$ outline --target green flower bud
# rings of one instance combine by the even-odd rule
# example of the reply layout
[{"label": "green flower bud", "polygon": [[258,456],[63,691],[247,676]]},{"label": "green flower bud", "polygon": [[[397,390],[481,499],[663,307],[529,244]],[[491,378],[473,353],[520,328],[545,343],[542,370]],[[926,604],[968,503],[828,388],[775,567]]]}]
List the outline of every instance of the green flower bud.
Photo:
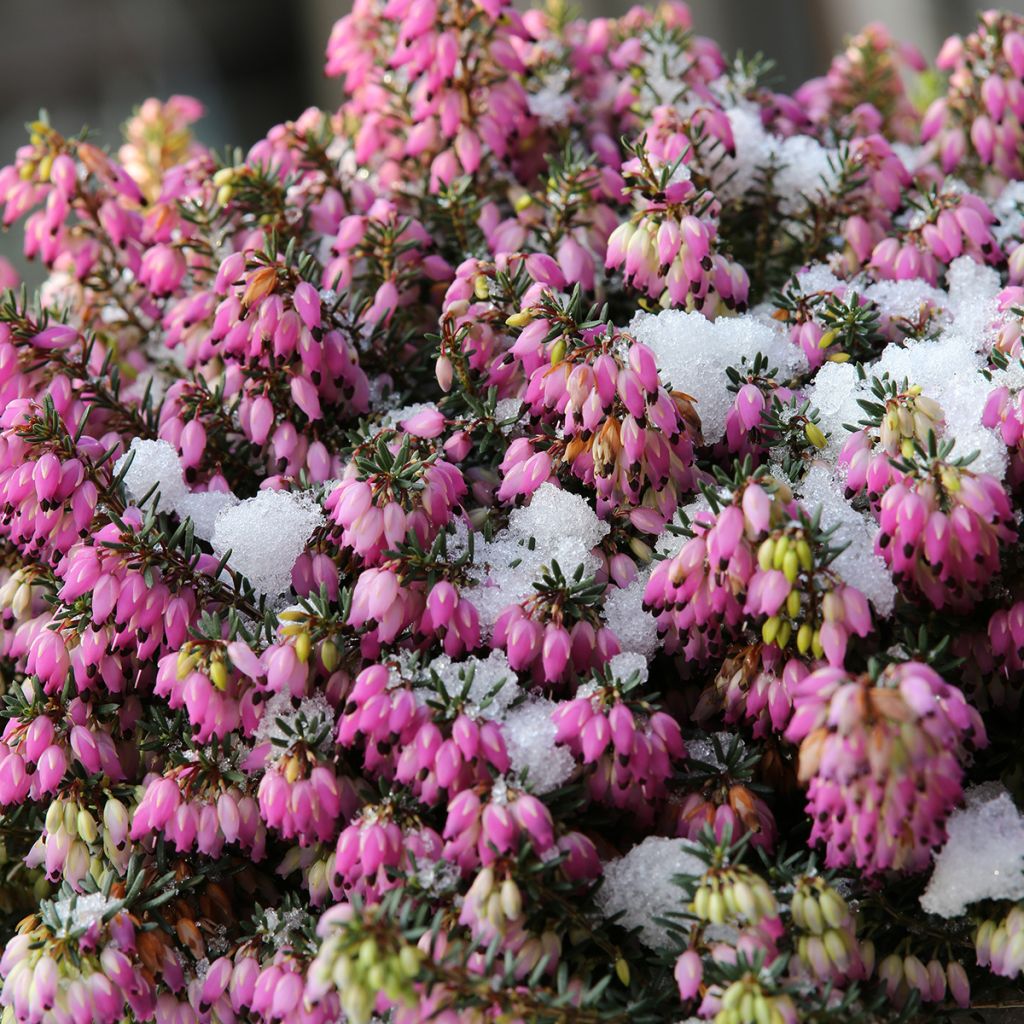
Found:
[{"label": "green flower bud", "polygon": [[47,832],[52,835],[63,825],[64,815],[64,810],[63,801],[54,798],[49,805],[45,818],[45,827]]},{"label": "green flower bud", "polygon": [[700,920],[708,920],[708,909],[710,893],[706,886],[702,885],[697,889],[694,897],[693,908],[694,913]]},{"label": "green flower bud", "polygon": [[720,891],[716,890],[710,894],[708,902],[708,920],[714,924],[723,924],[726,919],[726,909],[724,897]]},{"label": "green flower bud", "polygon": [[815,630],[812,635],[811,647],[814,657],[819,659],[824,656],[824,650],[821,642],[819,630]]},{"label": "green flower bud", "polygon": [[787,580],[791,583],[795,582],[799,574],[800,568],[799,558],[795,548],[791,548],[786,554],[783,560],[782,570]]},{"label": "green flower bud", "polygon": [[731,886],[730,890],[734,896],[738,911],[751,921],[758,919],[757,905],[754,893],[750,886],[741,880]]},{"label": "green flower bud", "polygon": [[814,447],[819,450],[824,449],[827,444],[827,438],[823,431],[815,423],[809,422],[805,425],[805,434],[807,438]]},{"label": "green flower bud", "polygon": [[506,917],[511,920],[519,918],[522,912],[522,900],[519,887],[513,879],[508,878],[502,883],[500,896],[502,909]]},{"label": "green flower bud", "polygon": [[790,641],[792,634],[792,624],[787,620],[783,620],[775,640],[776,645],[781,649],[785,649]]},{"label": "green flower bud", "polygon": [[804,571],[809,572],[813,569],[813,553],[809,542],[804,538],[800,538],[796,543],[796,549],[801,567]]},{"label": "green flower bud", "polygon": [[846,923],[848,916],[848,909],[844,900],[834,889],[826,888],[821,894],[818,901],[823,917],[831,928],[842,928]]},{"label": "green flower bud", "polygon": [[375,963],[370,967],[366,973],[366,979],[367,983],[371,988],[378,989],[384,988],[387,977],[383,964],[379,963]]},{"label": "green flower bud", "polygon": [[228,686],[230,679],[230,675],[226,665],[221,658],[214,658],[210,660],[209,669],[209,677],[214,686],[217,690],[224,691]]},{"label": "green flower bud", "polygon": [[772,567],[777,570],[782,570],[785,558],[790,548],[790,542],[787,537],[783,536],[776,541],[773,554]]},{"label": "green flower bud", "polygon": [[361,942],[357,954],[358,963],[362,966],[367,968],[377,962],[378,958],[378,950],[376,942],[373,938],[368,937]]},{"label": "green flower bud", "polygon": [[402,972],[407,978],[412,979],[418,975],[422,956],[421,951],[414,946],[410,945],[403,945],[399,951],[398,958]]},{"label": "green flower bud", "polygon": [[829,957],[841,971],[845,971],[850,961],[850,954],[845,933],[834,929],[827,930],[823,937],[824,944]]},{"label": "green flower bud", "polygon": [[513,328],[521,328],[527,326],[534,318],[532,312],[524,310],[513,314],[506,318],[506,325]]},{"label": "green flower bud", "polygon": [[80,808],[77,815],[76,826],[79,836],[88,843],[94,843],[98,836],[98,830],[96,822],[91,813],[86,808]]},{"label": "green flower bud", "polygon": [[812,934],[819,935],[824,931],[824,922],[818,901],[814,896],[808,895],[805,900],[803,905],[804,917],[805,922],[803,926],[806,930]]},{"label": "green flower bud", "polygon": [[328,672],[332,672],[337,668],[340,663],[340,655],[337,647],[335,643],[329,639],[323,641],[320,647],[320,655],[321,661],[324,667]]},{"label": "green flower bud", "polygon": [[803,623],[800,627],[797,634],[797,647],[800,654],[806,654],[811,647],[812,641],[813,629],[809,623]]},{"label": "green flower bud", "polygon": [[626,960],[620,957],[616,960],[615,967],[617,976],[622,984],[628,987],[630,983],[630,969]]}]

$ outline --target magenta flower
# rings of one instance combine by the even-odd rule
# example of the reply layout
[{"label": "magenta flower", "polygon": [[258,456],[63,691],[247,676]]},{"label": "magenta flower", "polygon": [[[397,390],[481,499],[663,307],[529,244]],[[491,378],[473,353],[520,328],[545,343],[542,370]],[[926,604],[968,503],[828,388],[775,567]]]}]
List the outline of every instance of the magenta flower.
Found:
[{"label": "magenta flower", "polygon": [[[42,115],[0,175],[0,219],[40,271],[26,280],[0,259],[0,853],[0,906],[15,925],[0,956],[0,1005],[11,1022],[441,1022],[700,1018],[792,1024],[989,997],[984,972],[1012,979],[1023,967],[1019,810],[993,780],[1019,776],[1013,739],[1024,661],[1019,525],[1024,467],[1024,186],[1024,21],[992,10],[939,52],[940,96],[920,118],[912,106],[924,60],[876,23],[852,38],[824,75],[787,94],[768,87],[760,60],[728,59],[678,0],[595,20],[493,0],[357,0],[326,45],[338,105],[274,125],[246,151],[211,152],[192,134],[203,105],[184,95],[141,103],[116,147],[62,134]],[[972,932],[979,962],[964,966],[934,937]],[[930,920],[909,926],[918,898]],[[805,828],[793,793],[806,787]]]},{"label": "magenta flower", "polygon": [[809,784],[807,809],[813,820],[812,840],[826,846],[826,863],[832,866],[852,864],[873,873],[891,869],[917,871],[928,865],[931,849],[942,841],[944,820],[962,796],[963,761],[970,752],[988,742],[980,717],[959,692],[926,665],[913,662],[889,667],[877,681],[867,676],[852,678],[839,668],[825,668],[812,673],[796,687],[793,718],[786,731],[787,738],[800,743],[800,779]]}]

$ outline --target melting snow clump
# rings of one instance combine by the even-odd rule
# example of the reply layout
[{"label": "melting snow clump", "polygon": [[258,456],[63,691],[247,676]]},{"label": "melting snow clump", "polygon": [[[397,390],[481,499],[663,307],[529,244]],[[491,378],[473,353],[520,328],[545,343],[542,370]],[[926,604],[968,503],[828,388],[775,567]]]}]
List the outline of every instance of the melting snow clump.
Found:
[{"label": "melting snow clump", "polygon": [[321,506],[308,494],[269,490],[262,490],[254,497],[220,511],[215,520],[211,543],[218,556],[231,551],[228,565],[248,579],[256,591],[274,599],[290,588],[292,569],[313,531],[324,524],[325,518]]},{"label": "melting snow clump", "polygon": [[[255,747],[268,742],[287,747],[291,745],[299,732],[305,732],[307,739],[310,731],[319,731],[323,726],[334,722],[335,712],[322,694],[303,699],[297,708],[293,704],[290,692],[286,690],[277,693],[267,702],[253,738]],[[297,728],[300,717],[306,724],[304,731]]]},{"label": "melting snow clump", "polygon": [[[594,575],[601,563],[591,550],[609,533],[609,525],[601,521],[585,499],[545,483],[534,494],[529,505],[512,511],[508,528],[501,531],[489,542],[480,534],[474,536],[474,560],[469,572],[477,584],[461,592],[478,610],[483,633],[488,634],[500,613],[511,604],[521,602],[534,593],[533,582],[540,578],[543,569],[556,562],[566,578],[570,580],[581,566],[583,578]],[[457,557],[468,543],[468,537],[457,528],[448,548],[450,557]]]},{"label": "melting snow clump", "polygon": [[239,504],[237,497],[229,491],[190,492],[186,484],[182,464],[174,447],[166,441],[134,438],[128,452],[115,463],[115,472],[120,472],[131,456],[131,463],[123,478],[124,486],[132,501],[139,502],[157,485],[159,496],[156,511],[176,513],[180,519],[191,518],[195,536],[208,542],[212,537],[216,518],[223,509]]},{"label": "melting snow clump", "polygon": [[556,727],[551,716],[557,705],[546,698],[536,697],[511,710],[501,724],[513,774],[526,773],[526,788],[536,794],[543,795],[556,789],[567,781],[575,769],[575,760],[569,748],[555,744]]},{"label": "melting snow clump", "polygon": [[434,689],[430,673],[435,673],[442,683],[448,695],[454,697],[461,695],[467,680],[470,680],[465,709],[470,716],[491,719],[500,718],[521,694],[516,673],[510,668],[504,650],[492,650],[486,659],[470,657],[460,662],[454,662],[446,655],[442,655],[431,661],[423,675],[423,685],[417,687],[417,696],[422,694],[425,700]]},{"label": "melting snow clump", "polygon": [[657,837],[649,837],[620,859],[607,863],[604,868],[604,879],[596,898],[599,909],[607,917],[622,913],[618,921],[626,929],[640,928],[640,939],[651,949],[667,949],[670,945],[667,930],[653,919],[666,916],[671,912],[684,912],[684,892],[672,880],[675,875],[703,875],[707,866],[693,851],[695,847],[685,840]]},{"label": "melting snow clump", "polygon": [[158,511],[168,512],[176,510],[177,506],[189,493],[185,483],[183,470],[178,454],[173,446],[165,441],[134,438],[131,443],[129,452],[119,458],[115,465],[115,472],[120,472],[131,458],[131,463],[123,478],[125,488],[132,499],[138,503],[156,485],[159,490]]},{"label": "melting snow clump", "polygon": [[588,550],[593,548],[608,534],[610,527],[599,519],[585,498],[571,494],[547,482],[538,489],[527,506],[513,510],[510,517],[509,531],[520,536],[531,536],[541,545],[548,546],[562,541],[567,534],[576,537]]},{"label": "melting snow clump", "polygon": [[176,510],[181,517],[187,516],[192,519],[195,536],[208,541],[212,538],[216,520],[221,511],[239,504],[239,500],[233,493],[224,491],[190,492],[178,504]]},{"label": "melting snow clump", "polygon": [[957,917],[964,913],[968,905],[986,899],[1018,900],[1024,897],[1024,820],[1007,791],[999,785],[985,785],[969,790],[966,795],[967,807],[953,812],[947,823],[948,840],[936,856],[934,871],[920,902],[924,911],[946,918]]},{"label": "melting snow clump", "polygon": [[611,587],[606,594],[602,611],[605,623],[615,634],[623,651],[636,653],[646,658],[653,657],[659,645],[656,617],[641,606],[648,577],[645,573],[625,588]]},{"label": "melting snow clump", "polygon": [[878,524],[853,508],[845,498],[843,486],[825,465],[814,465],[799,487],[799,495],[807,512],[813,516],[816,509],[821,508],[821,526],[826,529],[836,527],[831,542],[837,546],[847,545],[831,565],[844,582],[861,591],[879,614],[887,616],[893,611],[897,591],[885,562],[874,550],[874,540]]},{"label": "melting snow clump", "polygon": [[711,322],[700,313],[669,309],[656,314],[637,313],[628,329],[637,341],[651,348],[657,362],[662,383],[694,397],[705,441],[710,444],[719,441],[724,434],[727,414],[734,400],[725,371],[729,366],[739,366],[745,357],[749,364],[759,352],[767,358],[770,366],[778,370],[780,378],[787,379],[806,363],[802,351],[791,343],[784,332],[750,316],[723,318]]},{"label": "melting snow clump", "polygon": [[120,902],[116,899],[105,897],[101,891],[89,894],[63,897],[53,903],[53,911],[67,934],[89,928],[100,921],[107,912]]},{"label": "melting snow clump", "polygon": [[638,652],[626,650],[611,658],[606,667],[606,673],[621,684],[630,681],[632,677],[637,676],[640,686],[648,680],[648,671],[647,658]]}]

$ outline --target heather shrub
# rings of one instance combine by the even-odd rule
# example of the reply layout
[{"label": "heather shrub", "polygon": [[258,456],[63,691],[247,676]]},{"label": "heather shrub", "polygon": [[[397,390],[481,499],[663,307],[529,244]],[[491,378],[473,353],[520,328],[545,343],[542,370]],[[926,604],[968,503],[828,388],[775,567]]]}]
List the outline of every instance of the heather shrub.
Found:
[{"label": "heather shrub", "polygon": [[851,40],[826,73],[788,95],[773,90],[767,61],[735,59],[696,32],[682,3],[585,22],[553,6],[521,13],[503,0],[358,0],[328,41],[326,73],[338,79],[338,109],[305,111],[244,152],[217,154],[195,141],[196,99],[147,100],[128,121],[119,150],[38,120],[0,180],[3,219],[46,279],[31,291],[0,266],[0,908],[4,930],[0,1024],[466,1022],[794,1024],[926,1020],[958,1007],[1017,999],[1024,956],[1024,792],[1021,753],[1024,599],[1019,531],[1024,467],[1024,18],[993,12],[943,46],[935,69],[876,24]]}]

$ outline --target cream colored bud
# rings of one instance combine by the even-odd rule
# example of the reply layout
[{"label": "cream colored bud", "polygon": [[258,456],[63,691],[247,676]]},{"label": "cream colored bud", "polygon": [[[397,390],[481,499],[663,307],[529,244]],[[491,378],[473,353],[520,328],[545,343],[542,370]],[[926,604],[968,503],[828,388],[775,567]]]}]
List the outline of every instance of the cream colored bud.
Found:
[{"label": "cream colored bud", "polygon": [[501,903],[505,916],[511,920],[519,918],[522,912],[522,899],[520,890],[514,879],[506,878],[501,885]]}]

